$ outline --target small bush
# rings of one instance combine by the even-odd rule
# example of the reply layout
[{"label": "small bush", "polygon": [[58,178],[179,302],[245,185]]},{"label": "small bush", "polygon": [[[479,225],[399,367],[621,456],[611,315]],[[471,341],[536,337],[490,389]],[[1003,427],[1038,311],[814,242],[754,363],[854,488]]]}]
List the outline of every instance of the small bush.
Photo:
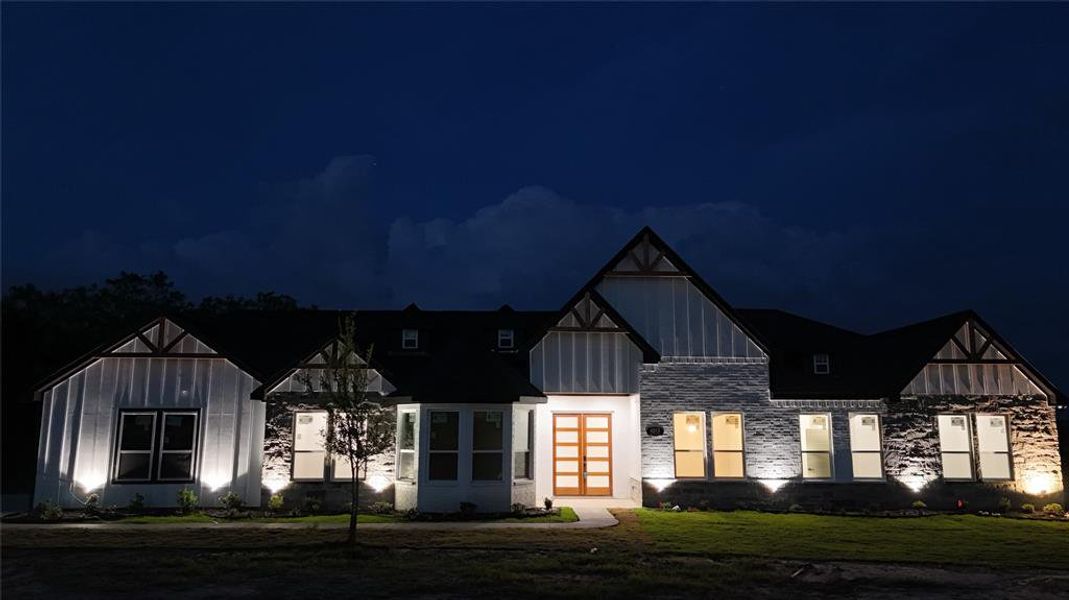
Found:
[{"label": "small bush", "polygon": [[306,496],[303,505],[303,512],[307,514],[318,514],[322,508],[321,500],[315,496]]},{"label": "small bush", "polygon": [[233,491],[228,491],[228,492],[219,497],[219,502],[223,508],[229,511],[237,511],[241,509],[243,505],[243,501],[240,495],[239,495]]},{"label": "small bush", "polygon": [[422,514],[418,510],[414,508],[410,508],[401,514],[402,518],[409,521],[417,521],[422,519]]},{"label": "small bush", "polygon": [[35,507],[34,512],[37,516],[37,518],[43,521],[57,521],[63,519],[63,510],[60,506],[49,501],[41,502]]},{"label": "small bush", "polygon": [[180,514],[189,514],[195,511],[199,502],[199,498],[193,490],[188,488],[182,488],[177,495],[177,502]]},{"label": "small bush", "polygon": [[477,505],[471,502],[460,502],[460,511],[461,515],[467,516],[471,516],[475,514],[477,509]]},{"label": "small bush", "polygon": [[83,508],[83,512],[85,516],[90,517],[100,516],[100,498],[98,494],[94,493],[90,493],[86,498]]},{"label": "small bush", "polygon": [[998,512],[1003,513],[1009,513],[1012,509],[1012,501],[1007,497],[1001,497],[998,502],[997,507]]},{"label": "small bush", "polygon": [[804,511],[803,507],[799,504],[795,503],[796,504],[791,504],[788,508],[788,512],[796,513]]},{"label": "small bush", "polygon": [[912,502],[911,507],[916,510],[922,510],[927,509],[927,505],[924,501],[920,500],[916,500]]},{"label": "small bush", "polygon": [[277,493],[272,495],[271,495],[268,501],[268,506],[269,510],[275,512],[279,511],[283,508],[284,502],[284,495]]},{"label": "small bush", "polygon": [[511,506],[511,512],[516,515],[521,515],[526,512],[526,508],[524,504],[520,503],[513,503]]},{"label": "small bush", "polygon": [[673,504],[670,502],[663,501],[658,504],[661,511],[668,511],[672,510]]},{"label": "small bush", "polygon": [[1058,503],[1049,503],[1043,507],[1043,512],[1050,515],[1061,516],[1065,513],[1065,511],[1062,505]]},{"label": "small bush", "polygon": [[544,506],[547,511],[552,509],[553,507],[553,501],[550,497],[545,497],[543,501]]},{"label": "small bush", "polygon": [[132,512],[140,512],[144,509],[145,497],[140,493],[135,493],[131,498],[128,505],[128,509]]},{"label": "small bush", "polygon": [[377,514],[391,514],[395,511],[392,503],[383,501],[378,501],[369,505],[368,509],[370,513]]},{"label": "small bush", "polygon": [[1021,513],[1031,513],[1035,512],[1035,505],[1031,503],[1025,503],[1021,505]]}]

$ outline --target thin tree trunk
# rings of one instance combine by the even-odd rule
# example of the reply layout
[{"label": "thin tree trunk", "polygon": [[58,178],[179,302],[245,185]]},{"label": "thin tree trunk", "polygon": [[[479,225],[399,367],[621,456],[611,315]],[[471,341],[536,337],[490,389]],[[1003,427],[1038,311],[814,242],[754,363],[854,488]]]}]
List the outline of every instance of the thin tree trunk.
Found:
[{"label": "thin tree trunk", "polygon": [[350,464],[352,468],[351,493],[351,507],[349,524],[347,541],[350,546],[355,546],[356,542],[356,537],[357,519],[359,503],[359,467],[356,460],[354,462],[350,456]]}]

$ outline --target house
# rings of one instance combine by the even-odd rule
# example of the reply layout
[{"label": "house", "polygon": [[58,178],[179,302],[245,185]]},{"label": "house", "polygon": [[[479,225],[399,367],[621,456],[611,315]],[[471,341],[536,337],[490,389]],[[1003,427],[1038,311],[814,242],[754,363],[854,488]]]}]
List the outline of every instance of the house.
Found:
[{"label": "house", "polygon": [[[979,315],[966,311],[868,336],[779,311],[734,309],[652,231],[644,228],[557,311],[424,311],[414,305],[399,311],[353,311],[359,343],[375,350],[361,359],[371,375],[369,388],[397,412],[397,446],[357,474],[367,501],[383,500],[427,512],[454,511],[465,501],[487,512],[540,503],[543,498],[597,497],[653,505],[664,502],[714,506],[904,507],[921,498],[934,507],[949,507],[959,499],[991,507],[1003,496],[1036,502],[1060,499],[1063,491],[1054,403],[1065,398]],[[306,383],[334,350],[341,312],[300,310],[213,316],[195,314],[164,316],[133,329],[51,378],[37,393],[43,405],[35,499],[74,508],[90,491],[100,494],[104,504],[125,505],[136,492],[150,505],[173,506],[178,490],[192,487],[207,504],[229,490],[256,506],[277,492],[293,505],[309,497],[328,504],[343,504],[352,469],[325,452],[322,440],[326,419]]]}]

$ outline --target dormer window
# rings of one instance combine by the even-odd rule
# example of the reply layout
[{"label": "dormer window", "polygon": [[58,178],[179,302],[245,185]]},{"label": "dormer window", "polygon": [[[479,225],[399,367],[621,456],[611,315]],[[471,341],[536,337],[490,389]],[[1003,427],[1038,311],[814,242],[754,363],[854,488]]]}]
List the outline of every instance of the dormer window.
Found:
[{"label": "dormer window", "polygon": [[813,370],[814,374],[825,375],[830,373],[830,357],[827,353],[813,354]]},{"label": "dormer window", "polygon": [[497,337],[497,347],[500,349],[514,349],[514,330],[510,329],[499,329]]},{"label": "dormer window", "polygon": [[415,329],[403,329],[402,334],[401,347],[405,350],[415,350],[419,348],[419,331]]}]

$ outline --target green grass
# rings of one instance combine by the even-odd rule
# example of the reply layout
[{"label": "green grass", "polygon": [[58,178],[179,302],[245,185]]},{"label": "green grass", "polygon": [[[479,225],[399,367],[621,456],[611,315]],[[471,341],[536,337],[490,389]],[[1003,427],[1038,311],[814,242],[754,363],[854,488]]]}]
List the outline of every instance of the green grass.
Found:
[{"label": "green grass", "polygon": [[[285,523],[308,524],[348,524],[349,514],[311,515],[296,517],[256,517],[230,520],[201,513],[196,513],[188,515],[147,515],[122,518],[118,523],[145,524],[169,524],[226,522],[241,523]],[[525,523],[566,523],[578,521],[578,517],[571,507],[561,507],[560,514],[537,517],[519,518],[484,519],[488,522]],[[407,522],[401,516],[393,514],[359,514],[357,522],[363,524],[376,523],[390,523]]]},{"label": "green grass", "polygon": [[960,515],[943,515],[913,518],[846,517],[801,514],[774,514],[745,511],[727,512],[667,512],[641,508],[637,513],[642,527],[652,538],[659,550],[719,556],[734,555],[813,560],[851,560],[937,563],[1021,567],[1069,568],[1069,523]]}]

